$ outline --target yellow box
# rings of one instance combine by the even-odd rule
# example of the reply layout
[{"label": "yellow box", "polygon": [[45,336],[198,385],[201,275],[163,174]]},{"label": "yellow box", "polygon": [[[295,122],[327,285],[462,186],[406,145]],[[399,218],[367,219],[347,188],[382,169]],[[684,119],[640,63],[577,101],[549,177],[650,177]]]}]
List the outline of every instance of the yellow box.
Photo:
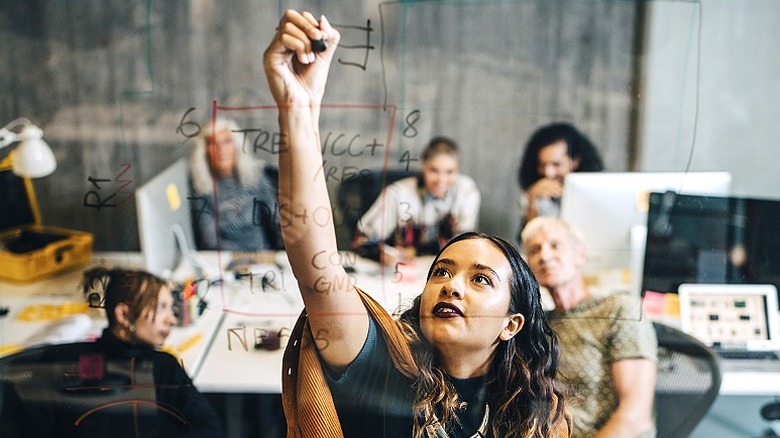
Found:
[{"label": "yellow box", "polygon": [[12,154],[0,163],[0,279],[21,282],[32,282],[64,270],[89,263],[92,257],[93,237],[92,233],[69,229],[42,225],[38,206],[32,183],[29,178],[24,178],[14,175],[11,170]]}]

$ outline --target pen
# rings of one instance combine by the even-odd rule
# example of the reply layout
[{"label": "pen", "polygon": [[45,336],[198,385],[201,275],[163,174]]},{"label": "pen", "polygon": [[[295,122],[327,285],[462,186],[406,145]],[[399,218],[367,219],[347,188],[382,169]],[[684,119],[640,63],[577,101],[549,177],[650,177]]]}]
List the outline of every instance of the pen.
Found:
[{"label": "pen", "polygon": [[[316,40],[312,39],[310,40],[311,44],[312,51],[315,53],[324,52],[327,48],[326,41],[322,38]],[[318,28],[320,28],[321,30],[321,28],[318,24]]]},{"label": "pen", "polygon": [[193,346],[200,341],[203,336],[203,333],[197,333],[184,341],[176,347],[177,354],[182,354]]},{"label": "pen", "polygon": [[326,42],[322,39],[317,39],[319,40],[310,40],[311,42],[312,51],[316,53],[322,52],[326,50],[327,48]]}]

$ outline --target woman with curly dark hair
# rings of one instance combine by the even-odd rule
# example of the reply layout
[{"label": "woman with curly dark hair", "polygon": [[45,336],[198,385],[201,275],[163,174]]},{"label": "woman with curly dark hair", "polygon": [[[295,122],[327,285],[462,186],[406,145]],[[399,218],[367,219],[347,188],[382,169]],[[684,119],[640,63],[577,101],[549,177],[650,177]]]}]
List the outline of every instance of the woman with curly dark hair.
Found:
[{"label": "woman with curly dark hair", "polygon": [[[289,437],[534,437],[568,437],[571,432],[571,418],[556,380],[558,360],[557,340],[544,315],[537,282],[513,245],[500,238],[471,233],[457,236],[436,255],[423,290],[413,306],[397,322],[369,296],[354,286],[339,260],[333,220],[323,214],[331,211],[319,143],[319,117],[328,71],[341,35],[325,18],[287,10],[263,58],[267,79],[277,107],[282,143],[279,156],[279,191],[282,229],[288,256],[306,307],[288,342],[283,369],[283,397]],[[324,50],[315,52],[311,41],[325,41]],[[317,222],[306,219],[317,215]]]},{"label": "woman with curly dark hair", "polygon": [[558,122],[543,126],[536,130],[528,140],[519,166],[518,181],[523,193],[521,199],[522,227],[536,216],[558,216],[565,176],[572,172],[595,172],[604,170],[604,165],[597,149],[591,141],[571,124]]},{"label": "woman with curly dark hair", "polygon": [[[472,381],[484,385],[477,403],[466,399],[465,413],[484,405],[495,409],[489,435],[495,437],[516,436],[537,436],[526,434],[535,429],[534,422],[545,423],[550,415],[550,407],[543,400],[560,396],[555,389],[555,379],[558,363],[557,338],[548,325],[539,297],[539,285],[514,245],[499,237],[475,233],[464,233],[451,240],[447,246],[471,239],[482,239],[497,247],[510,264],[512,274],[509,278],[510,294],[508,313],[524,315],[523,328],[510,338],[497,344],[488,372]],[[446,425],[451,417],[456,419],[460,410],[459,399],[468,393],[468,382],[453,379],[438,367],[440,363],[435,354],[430,354],[437,349],[426,337],[414,337],[420,333],[426,333],[421,322],[423,296],[419,295],[414,301],[413,306],[402,314],[399,322],[405,325],[406,332],[412,340],[412,352],[421,371],[415,383],[416,393],[415,409],[425,414],[417,417],[421,429],[427,429],[437,418]],[[436,284],[441,282],[436,277],[448,277],[445,259],[440,258],[434,262],[428,273],[428,283]],[[545,436],[550,436],[550,430],[542,426],[537,429]],[[562,409],[563,402],[558,404],[557,409]],[[522,416],[518,416],[518,412],[527,412]]]}]

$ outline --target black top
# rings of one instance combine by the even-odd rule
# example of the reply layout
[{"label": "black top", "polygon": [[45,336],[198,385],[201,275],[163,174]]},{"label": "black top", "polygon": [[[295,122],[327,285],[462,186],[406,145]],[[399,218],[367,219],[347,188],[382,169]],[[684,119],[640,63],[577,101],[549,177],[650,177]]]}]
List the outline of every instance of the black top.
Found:
[{"label": "black top", "polygon": [[98,341],[47,346],[25,351],[5,361],[2,370],[3,389],[0,405],[2,416],[0,427],[0,437],[161,437],[201,437],[218,438],[224,436],[222,425],[213,408],[202,394],[197,391],[188,375],[173,356],[148,346],[132,345],[122,341],[106,329]]},{"label": "black top", "polygon": [[[411,436],[413,424],[414,381],[402,375],[394,366],[383,337],[378,329],[376,321],[371,317],[366,341],[361,351],[356,358],[342,374],[337,373],[322,362],[326,380],[331,390],[344,435],[347,438],[406,437]],[[461,438],[470,437],[476,432],[482,421],[485,411],[485,377],[478,377],[469,379],[459,379],[449,378],[461,398],[466,404],[466,409],[458,414],[458,419],[445,425],[445,429],[451,438]]]},{"label": "black top", "polygon": [[449,377],[450,381],[466,405],[464,411],[459,413],[457,422],[451,422],[446,425],[445,428],[451,438],[471,437],[476,433],[482,422],[486,410],[485,385],[485,376],[475,377],[476,378],[460,379]]}]

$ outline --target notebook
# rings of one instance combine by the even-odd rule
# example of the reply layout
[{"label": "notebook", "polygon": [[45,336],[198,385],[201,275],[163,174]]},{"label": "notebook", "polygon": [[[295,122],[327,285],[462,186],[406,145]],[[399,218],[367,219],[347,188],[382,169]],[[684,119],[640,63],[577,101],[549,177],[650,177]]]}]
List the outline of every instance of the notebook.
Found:
[{"label": "notebook", "polygon": [[681,327],[684,332],[692,335],[714,349],[724,358],[749,359],[755,356],[747,353],[774,352],[780,351],[780,325],[778,313],[777,289],[772,285],[732,284],[681,284],[678,290],[680,305]]}]

